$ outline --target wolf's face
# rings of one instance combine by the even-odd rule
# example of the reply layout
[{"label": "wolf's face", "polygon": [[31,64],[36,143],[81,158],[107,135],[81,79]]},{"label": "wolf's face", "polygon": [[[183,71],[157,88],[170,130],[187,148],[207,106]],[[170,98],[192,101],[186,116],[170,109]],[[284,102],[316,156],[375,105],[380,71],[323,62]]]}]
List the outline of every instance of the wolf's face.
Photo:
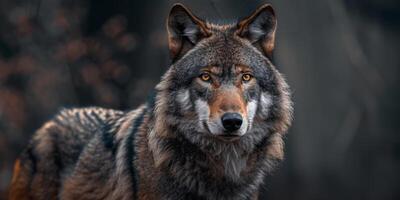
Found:
[{"label": "wolf's face", "polygon": [[[250,67],[237,64],[228,67],[214,66],[208,66],[200,68],[198,77],[193,78],[192,83],[192,88],[191,96],[186,99],[194,98],[195,111],[198,117],[198,126],[201,131],[226,139],[234,139],[246,134],[251,127],[257,109],[258,101],[257,90],[259,90],[257,83],[254,77],[253,72]],[[181,102],[186,104],[188,102]]]},{"label": "wolf's face", "polygon": [[195,131],[196,136],[204,136],[226,142],[231,142],[245,138],[262,138],[266,133],[265,128],[274,128],[268,122],[276,121],[286,104],[290,104],[286,84],[269,60],[271,56],[274,44],[274,35],[276,27],[276,22],[272,8],[268,5],[263,6],[250,16],[239,22],[228,25],[216,25],[202,21],[181,5],[176,5],[171,11],[168,22],[169,43],[173,64],[158,86],[159,90],[165,92],[168,99],[164,104],[168,104],[166,109],[167,117],[166,121],[172,126],[193,137]]},{"label": "wolf's face", "polygon": [[196,116],[193,120],[197,121],[197,128],[200,132],[214,136],[225,141],[233,141],[252,131],[253,124],[256,117],[260,120],[260,116],[257,117],[256,114],[261,114],[266,118],[269,114],[269,108],[272,102],[272,98],[271,94],[275,91],[270,91],[268,85],[274,85],[271,81],[273,74],[270,68],[268,60],[254,48],[242,44],[239,38],[232,37],[230,42],[227,43],[216,36],[208,40],[206,44],[196,47],[196,51],[191,51],[180,60],[175,63],[174,68],[174,76],[175,86],[178,92],[174,97],[178,103],[179,111],[182,115]]}]

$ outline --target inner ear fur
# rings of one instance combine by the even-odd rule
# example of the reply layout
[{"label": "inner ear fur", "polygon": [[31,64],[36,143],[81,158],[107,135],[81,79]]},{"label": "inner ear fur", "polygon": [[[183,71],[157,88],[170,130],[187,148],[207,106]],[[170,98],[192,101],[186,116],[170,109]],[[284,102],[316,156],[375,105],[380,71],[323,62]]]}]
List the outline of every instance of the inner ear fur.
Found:
[{"label": "inner ear fur", "polygon": [[240,21],[237,26],[237,32],[236,30],[237,35],[248,40],[268,57],[271,58],[273,52],[275,40],[275,34],[277,25],[277,21],[275,15],[275,13],[271,5],[267,4],[264,4],[259,7],[249,16]]},{"label": "inner ear fur", "polygon": [[211,35],[211,34],[205,22],[199,18],[194,15],[190,10],[183,5],[178,3],[173,6],[169,14],[167,22],[167,26],[169,47],[171,58],[174,60],[181,57],[188,51],[192,48],[202,39]]}]

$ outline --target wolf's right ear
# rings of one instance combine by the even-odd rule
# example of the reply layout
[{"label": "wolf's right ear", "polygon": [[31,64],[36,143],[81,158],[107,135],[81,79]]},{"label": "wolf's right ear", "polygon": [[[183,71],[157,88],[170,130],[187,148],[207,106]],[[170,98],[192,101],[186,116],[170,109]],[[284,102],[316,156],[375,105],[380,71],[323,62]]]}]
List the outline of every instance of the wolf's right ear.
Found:
[{"label": "wolf's right ear", "polygon": [[181,4],[175,4],[172,8],[169,15],[167,23],[168,38],[170,53],[171,57],[173,61],[181,57],[188,51],[192,48],[203,38],[210,36],[211,34],[205,22],[200,19],[191,13],[190,10]]}]

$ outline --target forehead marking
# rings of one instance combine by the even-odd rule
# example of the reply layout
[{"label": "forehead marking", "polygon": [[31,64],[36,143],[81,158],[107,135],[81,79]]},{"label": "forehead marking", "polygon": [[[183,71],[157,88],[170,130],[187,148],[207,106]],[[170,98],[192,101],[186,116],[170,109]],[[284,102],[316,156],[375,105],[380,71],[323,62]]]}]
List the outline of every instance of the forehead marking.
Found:
[{"label": "forehead marking", "polygon": [[222,68],[217,66],[213,66],[215,65],[211,66],[207,66],[202,68],[201,71],[208,71],[210,73],[218,75],[222,74]]}]

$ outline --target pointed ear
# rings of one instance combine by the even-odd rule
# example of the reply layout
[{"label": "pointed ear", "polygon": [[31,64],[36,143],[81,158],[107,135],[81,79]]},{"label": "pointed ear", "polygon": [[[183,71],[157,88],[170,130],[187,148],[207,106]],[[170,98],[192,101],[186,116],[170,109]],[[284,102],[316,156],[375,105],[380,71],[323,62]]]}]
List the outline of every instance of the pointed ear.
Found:
[{"label": "pointed ear", "polygon": [[275,38],[275,34],[277,23],[274,11],[270,4],[264,4],[258,8],[255,12],[248,17],[242,20],[238,23],[238,27],[237,34],[241,37],[247,39],[263,52],[267,57],[271,58],[274,47]]},{"label": "pointed ear", "polygon": [[190,10],[181,4],[175,4],[172,8],[169,15],[167,23],[167,27],[169,44],[170,54],[172,59],[175,60],[179,58],[185,54],[189,50],[195,46],[200,40],[206,37],[210,36],[210,30],[207,28],[206,23],[191,13]]}]

